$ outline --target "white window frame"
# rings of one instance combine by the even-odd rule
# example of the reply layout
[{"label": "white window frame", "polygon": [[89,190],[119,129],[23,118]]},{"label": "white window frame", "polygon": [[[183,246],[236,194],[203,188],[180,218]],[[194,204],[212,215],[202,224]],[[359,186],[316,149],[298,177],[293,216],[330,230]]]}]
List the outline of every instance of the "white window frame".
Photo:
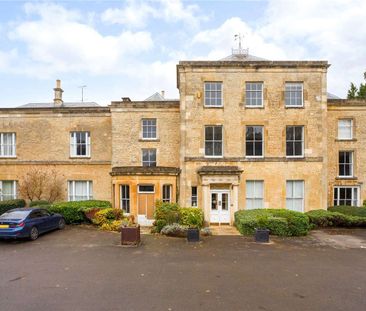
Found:
[{"label": "white window frame", "polygon": [[[224,129],[222,125],[206,125],[204,128],[204,148],[205,158],[223,158],[224,152]],[[214,135],[215,137],[215,128],[213,131],[213,139],[209,141],[207,141],[213,143],[213,147],[217,142],[221,142],[221,155],[206,155],[206,128],[210,128],[209,127],[217,128],[221,128],[221,140],[215,140]],[[216,148],[213,148],[213,153],[215,149]]]},{"label": "white window frame", "polygon": [[[155,185],[153,184],[140,184],[136,187],[138,188],[138,193],[155,193]],[[151,186],[153,187],[153,191],[142,191],[140,190],[140,186]]]},{"label": "white window frame", "polygon": [[[91,143],[90,132],[88,131],[71,131],[70,134],[70,157],[75,158],[89,158],[91,155]],[[78,145],[77,140],[77,134],[80,133],[81,133],[86,135],[85,140],[85,146],[86,154],[84,155],[78,155],[77,152],[77,148],[80,143]]]},{"label": "white window frame", "polygon": [[[353,138],[353,121],[354,120],[345,118],[343,119],[338,119],[338,136],[337,134],[338,140],[352,140]],[[345,128],[350,130],[350,137],[347,138],[341,137],[340,136],[341,131],[340,130],[341,128]],[[340,124],[342,121],[347,121],[351,124],[344,126]]]},{"label": "white window frame", "polygon": [[[129,215],[131,210],[131,197],[130,186],[127,184],[121,184],[120,187],[120,207],[123,211],[124,214]],[[123,188],[126,187],[128,188],[128,197],[124,197],[123,195],[124,193]],[[123,208],[123,203],[126,202],[128,206],[128,211],[125,211],[127,210]]]},{"label": "white window frame", "polygon": [[[286,158],[304,158],[305,154],[304,155],[305,135],[304,126],[300,125],[288,125],[290,126],[286,126],[286,132],[285,136],[286,141],[285,148]],[[301,127],[302,129],[302,137],[301,141],[302,145],[302,154],[300,155],[287,155],[287,142],[299,142],[299,140],[287,140],[287,128],[289,127],[293,127],[291,128],[297,127]]]},{"label": "white window frame", "polygon": [[[354,176],[354,152],[352,151],[346,151],[342,150],[338,152],[338,177],[341,178],[349,178]],[[340,163],[340,153],[348,153],[350,154],[350,158],[351,162],[349,163]],[[346,166],[346,165],[350,166],[350,175],[340,175],[340,167],[341,165]]]},{"label": "white window frame", "polygon": [[[157,165],[157,149],[155,148],[142,148],[141,153],[141,162],[143,167],[156,167]],[[155,151],[155,162],[151,161],[151,158],[150,151]],[[144,150],[147,150],[148,152],[148,160],[146,161],[144,161]],[[148,163],[148,165],[144,165],[144,163]],[[155,163],[155,165],[150,165],[153,163]]]},{"label": "white window frame", "polygon": [[[263,82],[246,82],[245,95],[245,107],[248,108],[262,108],[264,107],[264,103],[263,90],[264,90],[263,86]],[[253,101],[254,99],[255,98],[251,97],[253,94],[258,94],[256,93],[260,93],[261,97],[260,95],[261,102],[260,105],[247,103],[249,99],[249,102]],[[256,90],[248,89],[249,86],[253,86],[256,85],[256,86],[260,85],[260,90],[254,89]],[[250,94],[251,96],[247,96]]]},{"label": "white window frame", "polygon": [[[17,181],[15,180],[0,180],[0,201],[10,200],[17,199]],[[6,182],[12,182],[13,184],[12,198],[4,200],[3,187],[3,183]]]},{"label": "white window frame", "polygon": [[[155,118],[143,118],[141,121],[141,139],[146,140],[155,140],[158,138],[158,134],[157,119]],[[145,138],[144,133],[145,135],[144,128],[150,129],[148,128],[152,128],[155,127],[155,137],[146,137]],[[144,122],[155,122],[155,124],[144,124]],[[147,129],[147,133],[150,133],[149,129],[148,131]]]},{"label": "white window frame", "polygon": [[[333,204],[335,206],[341,206],[339,205],[340,197],[340,190],[338,189],[345,188],[351,188],[351,206],[360,206],[360,186],[334,186],[333,189]],[[355,188],[357,191],[357,196],[355,199],[355,194],[354,192]],[[352,204],[356,201],[356,205]],[[341,200],[346,200],[347,199],[343,199]],[[337,193],[337,197],[336,199],[336,195]],[[336,204],[334,204],[335,203],[336,201]]]},{"label": "white window frame", "polygon": [[[248,211],[248,200],[250,200],[253,202],[260,201],[258,200],[262,201],[261,207],[258,207],[262,209],[264,208],[264,180],[246,180],[246,205],[245,207]],[[261,196],[256,196],[256,185],[258,184],[262,184],[262,192]],[[252,193],[250,197],[249,195],[248,190],[248,185],[249,183],[253,183],[253,195]],[[252,209],[251,207],[250,209]]]},{"label": "white window frame", "polygon": [[[303,82],[286,82],[285,85],[285,94],[284,98],[285,102],[285,107],[292,108],[300,108],[304,107],[304,86]],[[301,86],[301,105],[291,104],[291,100],[292,96],[290,96],[290,102],[288,105],[286,100],[287,94],[293,94],[291,93],[296,92],[298,91],[287,90],[287,87],[299,87],[297,86]]]},{"label": "white window frame", "polygon": [[[194,207],[198,207],[198,187],[196,186],[191,186],[191,206]],[[192,190],[193,190],[194,187],[196,190],[196,194],[194,195]],[[194,200],[196,204],[195,205],[193,204],[194,202]]]},{"label": "white window frame", "polygon": [[[172,185],[170,184],[164,184],[162,187],[162,202],[167,203],[171,203],[172,201]],[[169,198],[166,198],[165,195],[166,194],[164,190],[165,190],[165,187],[168,187],[169,191]]]},{"label": "white window frame", "polygon": [[[264,126],[258,125],[248,125],[246,126],[245,127],[245,157],[248,158],[264,158]],[[248,127],[257,127],[261,128],[262,132],[262,141],[261,139],[262,145],[262,155],[247,155],[247,146],[248,140],[247,140],[246,136],[246,132]],[[253,144],[254,146],[254,151],[255,149],[255,143],[260,141],[255,140],[255,137],[254,140],[250,140],[249,142]]]},{"label": "white window frame", "polygon": [[[0,135],[0,157],[3,158],[15,158],[16,156],[16,133],[14,132],[1,132]],[[4,154],[5,150],[5,141],[4,136],[6,135],[11,135],[11,138],[12,154]]]},{"label": "white window frame", "polygon": [[[221,81],[205,81],[204,84],[204,107],[211,108],[219,108],[224,106],[223,97],[223,82]],[[206,97],[206,92],[208,92],[210,94],[214,92],[218,92],[219,91],[221,93],[221,97],[210,97],[212,96]],[[208,104],[207,105],[206,100],[212,101],[210,100],[217,100],[219,99],[221,103],[220,105],[216,104]],[[215,88],[214,90],[211,90],[211,85],[220,85],[222,89],[218,90]],[[207,86],[210,85],[210,90],[207,89]]]},{"label": "white window frame", "polygon": [[[297,210],[291,209],[289,208],[288,204],[288,200],[302,200],[301,212],[303,213],[304,212],[305,194],[305,181],[303,180],[286,180],[286,209],[295,211]],[[296,182],[301,182],[302,184],[302,192],[303,196],[301,197],[294,197],[294,183]],[[287,191],[287,183],[292,183],[292,192],[290,197],[289,194]],[[292,205],[293,207],[293,203],[292,201]]]},{"label": "white window frame", "polygon": [[[81,182],[85,182],[87,186],[86,189],[86,194],[87,195],[83,196],[87,198],[84,200],[80,200],[83,201],[92,200],[93,198],[93,182],[90,180],[69,180],[68,183],[68,201],[76,201],[75,198],[76,197],[75,188],[76,183]],[[70,192],[72,189],[72,193]]]}]

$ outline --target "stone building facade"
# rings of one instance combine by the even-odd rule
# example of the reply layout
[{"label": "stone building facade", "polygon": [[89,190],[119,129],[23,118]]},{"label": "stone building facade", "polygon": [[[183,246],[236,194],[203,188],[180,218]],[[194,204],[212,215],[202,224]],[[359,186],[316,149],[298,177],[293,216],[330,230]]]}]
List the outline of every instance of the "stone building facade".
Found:
[{"label": "stone building facade", "polygon": [[30,104],[16,108],[0,108],[0,201],[19,196],[17,189],[25,175],[34,167],[50,167],[61,176],[64,186],[63,200],[101,199],[111,201],[115,207],[134,215],[141,224],[151,224],[153,220],[154,204],[157,199],[168,202],[178,202],[183,206],[196,206],[203,209],[206,221],[212,223],[232,223],[235,210],[256,208],[286,208],[303,212],[342,204],[361,205],[366,193],[363,184],[366,174],[363,147],[366,141],[366,133],[362,125],[366,116],[366,102],[330,99],[327,92],[327,69],[330,65],[325,61],[268,61],[244,54],[231,56],[219,61],[182,61],[177,66],[177,84],[180,100],[167,100],[158,92],[144,101],[132,101],[128,98],[113,102],[107,107],[101,107],[93,103],[63,103],[60,81],[56,85],[54,103]]}]

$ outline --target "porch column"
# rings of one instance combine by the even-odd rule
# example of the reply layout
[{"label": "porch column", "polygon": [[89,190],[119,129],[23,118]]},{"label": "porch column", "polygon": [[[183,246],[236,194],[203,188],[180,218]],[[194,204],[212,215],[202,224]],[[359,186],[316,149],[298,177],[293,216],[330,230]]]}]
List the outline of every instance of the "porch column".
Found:
[{"label": "porch column", "polygon": [[230,225],[233,225],[234,223],[234,214],[237,210],[238,212],[238,202],[239,198],[238,194],[239,188],[239,184],[233,184],[232,187],[233,198],[232,203],[231,215],[230,220]]},{"label": "porch column", "polygon": [[205,222],[209,223],[210,221],[210,197],[209,184],[202,184],[202,190],[203,204],[204,218]]}]

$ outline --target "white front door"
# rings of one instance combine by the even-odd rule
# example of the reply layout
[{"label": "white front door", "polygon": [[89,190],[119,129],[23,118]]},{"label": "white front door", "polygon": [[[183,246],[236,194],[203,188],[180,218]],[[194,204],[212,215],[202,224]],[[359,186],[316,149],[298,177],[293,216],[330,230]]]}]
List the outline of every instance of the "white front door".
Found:
[{"label": "white front door", "polygon": [[211,191],[210,218],[210,222],[213,223],[230,223],[230,200],[229,191],[214,190],[216,191]]}]

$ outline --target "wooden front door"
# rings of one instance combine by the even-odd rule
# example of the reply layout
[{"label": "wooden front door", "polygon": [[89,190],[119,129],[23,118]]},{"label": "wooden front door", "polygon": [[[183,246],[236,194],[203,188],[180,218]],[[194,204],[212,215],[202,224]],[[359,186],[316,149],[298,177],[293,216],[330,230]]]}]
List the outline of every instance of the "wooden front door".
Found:
[{"label": "wooden front door", "polygon": [[139,193],[138,196],[138,215],[145,215],[147,219],[153,219],[154,211],[155,210],[154,193]]}]

